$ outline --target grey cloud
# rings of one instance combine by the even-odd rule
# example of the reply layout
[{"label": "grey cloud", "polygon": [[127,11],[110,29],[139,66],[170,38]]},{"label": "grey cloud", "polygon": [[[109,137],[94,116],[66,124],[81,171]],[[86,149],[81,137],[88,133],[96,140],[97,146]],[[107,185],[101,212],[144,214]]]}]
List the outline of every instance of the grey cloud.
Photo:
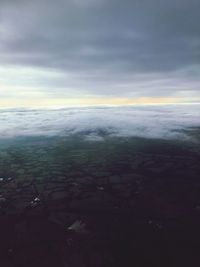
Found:
[{"label": "grey cloud", "polygon": [[[198,72],[200,65],[200,20],[199,16],[200,4],[199,0],[177,0],[173,1],[155,0],[127,0],[123,1],[115,0],[106,1],[100,0],[61,0],[57,1],[49,0],[36,1],[10,0],[8,1],[0,1],[0,45],[1,65],[30,66],[36,68],[47,68],[63,73],[63,77],[52,81],[49,92],[55,88],[55,92],[62,94],[68,88],[80,89],[83,93],[87,90],[90,94],[99,95],[126,94],[127,96],[134,91],[136,95],[148,96],[156,94],[161,95],[171,95],[186,88],[182,85],[185,81],[189,91],[192,86],[198,96],[200,80],[195,74],[187,69],[194,69]],[[143,80],[137,80],[143,74],[150,83],[162,80],[156,89],[146,84],[144,89]],[[71,80],[64,78],[64,73],[70,73],[72,76]],[[36,85],[44,84],[45,80],[40,79],[35,81]],[[123,89],[123,83],[130,84]],[[190,85],[186,83],[190,80]],[[162,83],[165,78],[165,84]]]},{"label": "grey cloud", "polygon": [[110,107],[73,108],[51,109],[0,109],[0,134],[1,138],[10,138],[22,136],[62,136],[79,135],[87,140],[98,141],[104,139],[104,135],[112,137],[137,137],[150,138],[173,139],[196,141],[191,134],[193,129],[199,128],[199,119],[200,105],[168,105],[164,106],[151,106],[129,107],[120,107],[116,108]]}]

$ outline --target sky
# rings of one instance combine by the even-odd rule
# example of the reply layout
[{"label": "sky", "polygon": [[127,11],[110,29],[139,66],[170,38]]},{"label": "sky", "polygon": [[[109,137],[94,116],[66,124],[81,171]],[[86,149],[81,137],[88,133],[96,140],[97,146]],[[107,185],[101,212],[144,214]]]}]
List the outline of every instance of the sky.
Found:
[{"label": "sky", "polygon": [[171,103],[200,102],[200,18],[199,14],[200,6],[200,0],[63,0],[0,0],[0,107],[35,106],[68,105],[95,105],[102,104],[115,105]]}]

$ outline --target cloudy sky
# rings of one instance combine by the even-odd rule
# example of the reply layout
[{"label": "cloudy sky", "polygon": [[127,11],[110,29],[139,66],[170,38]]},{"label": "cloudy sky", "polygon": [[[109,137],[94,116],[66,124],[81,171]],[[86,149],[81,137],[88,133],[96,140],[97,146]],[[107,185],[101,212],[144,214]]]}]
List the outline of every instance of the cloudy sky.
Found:
[{"label": "cloudy sky", "polygon": [[200,6],[199,0],[62,0],[0,0],[0,106],[63,105],[67,104],[78,105],[149,103],[200,102],[200,18],[199,14]]}]

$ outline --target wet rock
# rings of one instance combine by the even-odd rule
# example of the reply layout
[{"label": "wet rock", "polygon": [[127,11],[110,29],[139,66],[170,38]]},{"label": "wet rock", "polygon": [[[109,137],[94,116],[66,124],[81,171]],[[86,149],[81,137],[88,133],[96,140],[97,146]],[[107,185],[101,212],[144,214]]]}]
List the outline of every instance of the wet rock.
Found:
[{"label": "wet rock", "polygon": [[78,221],[75,221],[72,225],[67,228],[68,230],[73,231],[77,233],[83,233],[81,234],[86,233],[87,233],[86,226],[86,224],[80,220],[76,220]]},{"label": "wet rock", "polygon": [[32,200],[30,204],[31,204],[31,207],[33,207],[37,206],[40,202],[41,200],[37,197],[35,197],[34,200]]}]

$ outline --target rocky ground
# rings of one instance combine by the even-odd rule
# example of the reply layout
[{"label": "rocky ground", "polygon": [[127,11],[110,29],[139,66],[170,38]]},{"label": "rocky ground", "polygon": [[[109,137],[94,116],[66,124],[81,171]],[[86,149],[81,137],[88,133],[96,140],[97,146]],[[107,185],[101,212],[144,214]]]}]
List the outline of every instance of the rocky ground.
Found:
[{"label": "rocky ground", "polygon": [[0,155],[0,267],[33,267],[38,266],[81,267],[162,266],[199,266],[200,258],[198,254],[200,247],[200,161],[199,145],[188,146],[184,144],[176,144],[170,141],[163,142],[150,140],[119,140],[89,143],[76,140],[57,140],[49,144],[38,143],[21,146],[10,146],[1,150]]}]

